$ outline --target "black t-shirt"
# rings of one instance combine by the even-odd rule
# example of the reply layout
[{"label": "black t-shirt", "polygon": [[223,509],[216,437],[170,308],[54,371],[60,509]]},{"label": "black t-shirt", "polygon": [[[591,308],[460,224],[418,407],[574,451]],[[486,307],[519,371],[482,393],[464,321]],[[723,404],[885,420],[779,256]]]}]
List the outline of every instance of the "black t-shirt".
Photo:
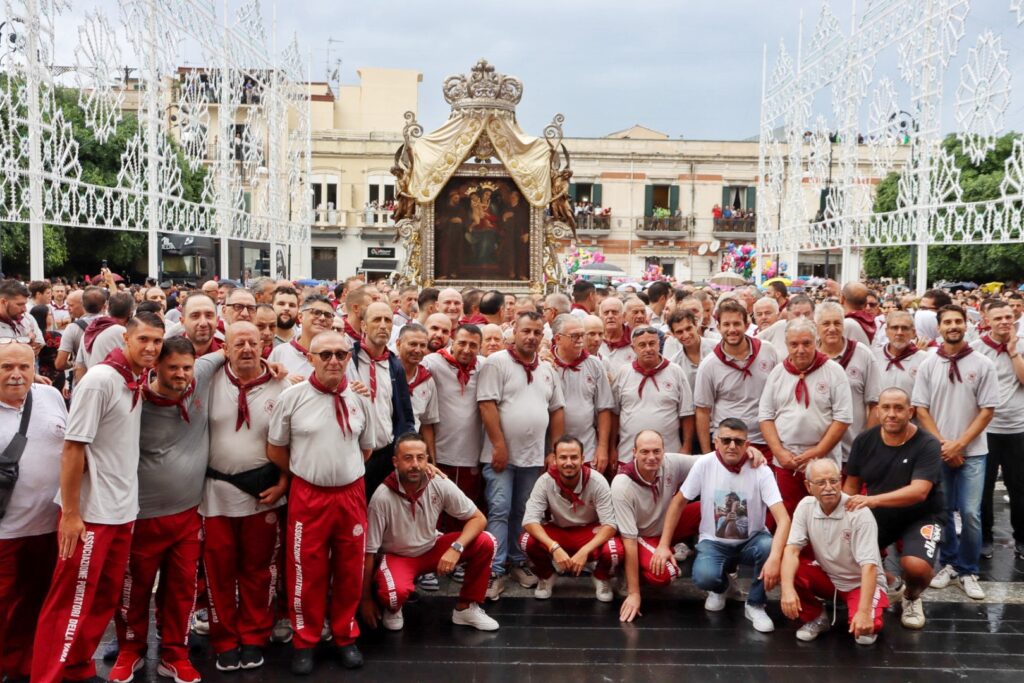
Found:
[{"label": "black t-shirt", "polygon": [[944,512],[945,507],[941,484],[941,445],[935,437],[921,428],[902,446],[894,447],[886,445],[882,438],[880,425],[863,431],[853,442],[847,466],[847,475],[859,477],[867,489],[868,496],[891,492],[909,485],[912,480],[926,480],[932,482],[933,486],[926,500],[919,504],[903,508],[875,508],[876,518],[894,516],[910,521],[929,514],[939,514]]}]

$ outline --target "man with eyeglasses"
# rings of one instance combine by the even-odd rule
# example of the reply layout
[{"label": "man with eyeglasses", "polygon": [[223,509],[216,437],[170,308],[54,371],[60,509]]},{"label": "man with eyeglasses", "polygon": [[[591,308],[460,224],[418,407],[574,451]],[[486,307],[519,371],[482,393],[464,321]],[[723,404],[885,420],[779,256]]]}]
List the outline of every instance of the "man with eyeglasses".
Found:
[{"label": "man with eyeglasses", "polygon": [[624,322],[624,307],[621,300],[613,296],[609,296],[602,301],[599,306],[599,315],[603,324],[603,338],[599,353],[610,379],[613,378],[621,368],[630,365],[636,358],[631,344],[630,329]]},{"label": "man with eyeglasses", "polygon": [[[839,467],[832,459],[813,460],[808,466],[806,486],[811,495],[800,502],[795,512],[783,557],[781,583],[781,608],[786,617],[803,622],[795,635],[798,640],[809,642],[830,629],[831,622],[820,600],[844,600],[848,610],[848,631],[859,645],[873,645],[882,626],[884,609],[889,606],[878,543],[878,529],[874,517],[866,507],[850,509],[848,496],[842,493]],[[814,557],[802,556],[801,551],[809,545]]]},{"label": "man with eyeglasses", "polygon": [[294,630],[292,672],[306,675],[314,669],[313,648],[318,644],[329,608],[332,638],[345,668],[362,667],[362,656],[355,644],[359,631],[355,618],[362,590],[363,552],[367,522],[363,466],[374,444],[379,423],[373,416],[371,403],[351,390],[346,373],[352,352],[351,339],[332,330],[312,338],[308,360],[314,370],[307,379],[283,392],[274,407],[267,436],[267,457],[283,471],[291,474],[288,508],[286,548],[286,580],[290,615]]},{"label": "man with eyeglasses", "polygon": [[632,348],[635,360],[619,369],[612,379],[611,386],[616,405],[612,422],[612,433],[619,436],[610,464],[613,472],[618,464],[632,460],[633,445],[636,435],[645,430],[652,430],[663,435],[667,452],[688,452],[693,444],[694,428],[694,408],[692,392],[684,371],[678,365],[671,363],[661,355],[658,331],[650,325],[631,330]]},{"label": "man with eyeglasses", "polygon": [[[714,451],[700,457],[675,493],[666,513],[660,541],[652,561],[652,571],[659,575],[668,563],[677,565],[672,546],[679,520],[690,501],[700,499],[700,531],[692,575],[694,583],[708,593],[704,606],[707,611],[720,611],[726,607],[726,594],[730,586],[730,574],[740,564],[752,565],[754,577],[743,612],[757,631],[765,633],[774,631],[774,624],[765,611],[767,595],[779,582],[780,563],[790,524],[777,484],[769,468],[755,467],[749,460],[750,453],[746,422],[737,418],[726,418],[717,425]],[[775,522],[774,535],[766,529],[766,512],[770,512]]]},{"label": "man with eyeglasses", "polygon": [[884,345],[873,349],[880,372],[880,387],[898,387],[912,396],[915,382],[919,368],[927,356],[925,352],[921,351],[914,342],[915,333],[912,315],[908,311],[894,310],[886,316],[885,332],[887,341]]},{"label": "man with eyeglasses", "polygon": [[38,349],[42,344],[43,336],[33,316],[25,314],[28,307],[29,289],[20,281],[13,279],[0,280],[0,338],[27,338],[34,349]]},{"label": "man with eyeglasses", "polygon": [[607,470],[612,416],[615,404],[610,385],[602,363],[584,350],[584,328],[581,320],[567,313],[557,316],[551,325],[553,334],[552,360],[565,400],[565,432],[579,440],[582,445],[584,460],[602,474]]},{"label": "man with eyeglasses", "polygon": [[257,307],[255,298],[250,290],[238,287],[231,290],[227,293],[224,305],[222,307],[221,311],[226,327],[238,321],[253,322]]},{"label": "man with eyeglasses", "polygon": [[880,549],[899,541],[901,550],[900,564],[902,577],[887,577],[886,583],[892,596],[902,593],[902,623],[906,628],[921,629],[926,624],[921,595],[933,579],[933,569],[945,519],[945,507],[941,485],[941,445],[932,435],[913,424],[914,411],[909,393],[897,387],[889,387],[881,392],[878,407],[881,424],[865,431],[854,441],[847,467],[847,478],[842,488],[849,497],[845,507],[849,510],[870,509],[876,519]]},{"label": "man with eyeglasses", "polygon": [[312,372],[312,366],[308,359],[310,344],[315,336],[331,329],[335,313],[328,297],[320,295],[309,295],[303,302],[300,315],[302,323],[299,339],[292,338],[288,343],[276,346],[269,356],[268,361],[283,364],[291,375],[300,381]]}]

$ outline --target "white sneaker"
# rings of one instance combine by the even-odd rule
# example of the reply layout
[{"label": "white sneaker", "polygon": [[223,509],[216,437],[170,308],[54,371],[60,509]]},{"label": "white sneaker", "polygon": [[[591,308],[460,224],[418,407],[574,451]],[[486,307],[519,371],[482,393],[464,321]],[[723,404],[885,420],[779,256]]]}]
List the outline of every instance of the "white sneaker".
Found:
[{"label": "white sneaker", "polygon": [[330,641],[333,637],[329,618],[325,617],[323,624],[321,635],[321,641],[326,642]]},{"label": "white sneaker", "polygon": [[390,631],[400,631],[404,626],[404,618],[401,608],[396,612],[392,612],[389,610],[384,610],[382,614],[382,624],[384,628]]},{"label": "white sneaker", "polygon": [[855,637],[855,642],[859,645],[867,646],[875,643],[879,634],[873,633],[869,635],[859,636]]},{"label": "white sneaker", "polygon": [[595,589],[595,596],[598,601],[607,603],[614,601],[614,594],[610,580],[602,580],[595,577],[592,577],[593,584]]},{"label": "white sneaker", "polygon": [[533,588],[538,584],[539,578],[525,565],[515,565],[511,567],[509,576],[524,588]]},{"label": "white sneaker", "polygon": [[725,592],[717,593],[709,591],[704,604],[704,610],[711,612],[718,612],[723,610],[726,606],[726,596]]},{"label": "white sneaker", "polygon": [[490,601],[495,601],[499,600],[501,595],[504,591],[505,587],[505,577],[497,575],[492,573],[486,593],[486,599]]},{"label": "white sneaker", "polygon": [[753,626],[758,632],[767,633],[774,631],[775,626],[773,621],[766,612],[764,606],[754,606],[747,603],[745,606],[745,617],[752,622]]},{"label": "white sneaker", "polygon": [[534,599],[545,600],[552,598],[552,590],[557,576],[553,574],[546,579],[539,579],[534,592]]},{"label": "white sneaker", "polygon": [[427,591],[438,591],[440,587],[438,578],[436,573],[431,573],[425,574],[419,577],[417,584],[420,589]]},{"label": "white sneaker", "polygon": [[280,643],[289,643],[293,638],[293,631],[289,618],[282,618],[276,622],[272,630],[271,637],[271,642]]},{"label": "white sneaker", "polygon": [[479,604],[473,603],[463,610],[453,610],[452,617],[452,624],[470,626],[482,631],[493,631],[499,628],[498,622],[486,614]]},{"label": "white sneaker", "polygon": [[947,587],[953,579],[957,577],[957,573],[951,565],[945,565],[933,578],[930,584],[931,588],[941,589]]},{"label": "white sneaker", "polygon": [[681,542],[673,546],[673,554],[677,562],[684,562],[691,556],[692,552],[691,548],[685,543]]},{"label": "white sneaker", "polygon": [[964,575],[959,577],[959,583],[960,587],[967,596],[975,600],[981,600],[985,598],[985,594],[979,583],[977,575]]},{"label": "white sneaker", "polygon": [[796,632],[796,638],[801,641],[806,642],[810,642],[814,640],[821,634],[829,630],[831,626],[827,614],[823,611],[818,617],[802,625]]},{"label": "white sneaker", "polygon": [[901,624],[906,628],[916,630],[922,629],[925,625],[926,621],[923,608],[923,602],[921,598],[915,599],[910,599],[904,596],[902,603],[902,607]]},{"label": "white sneaker", "polygon": [[191,630],[197,635],[209,635],[209,624],[208,611],[205,609],[197,609],[192,617]]}]

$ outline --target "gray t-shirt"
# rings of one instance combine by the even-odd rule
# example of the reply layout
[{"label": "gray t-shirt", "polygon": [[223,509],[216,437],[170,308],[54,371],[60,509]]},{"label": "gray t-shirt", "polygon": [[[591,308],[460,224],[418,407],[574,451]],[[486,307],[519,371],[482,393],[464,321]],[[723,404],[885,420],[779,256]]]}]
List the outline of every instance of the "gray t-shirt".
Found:
[{"label": "gray t-shirt", "polygon": [[552,369],[559,378],[565,402],[565,433],[582,441],[585,461],[589,462],[594,459],[597,442],[596,422],[599,411],[614,410],[615,404],[609,381],[602,362],[594,356],[590,356],[575,370],[552,365]]},{"label": "gray t-shirt", "polygon": [[[1007,353],[998,352],[979,338],[971,344],[973,349],[991,360],[995,367],[999,387],[1000,403],[996,406],[994,416],[987,429],[988,432],[998,434],[1015,434],[1024,433],[1024,386],[1017,377],[1013,362]],[[1014,352],[1018,354],[1024,351],[1024,340],[1018,340],[1017,348]]]},{"label": "gray t-shirt", "polygon": [[613,479],[611,486],[612,501],[617,527],[622,538],[631,539],[661,536],[664,518],[672,497],[686,478],[699,456],[688,455],[676,453],[665,453],[663,461],[654,481],[656,492],[650,488],[641,486],[625,474],[617,474]]},{"label": "gray t-shirt", "polygon": [[413,515],[411,502],[384,484],[380,485],[374,493],[368,507],[368,524],[365,553],[381,551],[405,557],[417,557],[431,550],[441,533],[437,528],[438,517],[443,512],[459,520],[468,520],[477,512],[476,506],[451,480],[434,477],[429,480],[415,504],[418,511]]},{"label": "gray t-shirt", "polygon": [[[770,344],[762,342],[756,357],[748,368],[749,376],[736,369],[725,364],[713,353],[703,359],[697,371],[694,395],[694,406],[711,410],[710,420],[713,433],[720,422],[727,418],[740,418],[747,424],[749,441],[763,445],[764,439],[761,433],[758,418],[759,402],[769,375],[779,361],[774,348]],[[746,367],[754,348],[752,344],[750,351],[744,359],[730,358],[733,363],[741,368]]]},{"label": "gray t-shirt", "polygon": [[582,505],[578,504],[573,511],[572,502],[562,495],[558,484],[550,473],[546,472],[539,477],[532,490],[526,505],[522,525],[534,523],[541,524],[548,520],[558,528],[570,528],[598,524],[616,527],[614,511],[612,504],[610,486],[605,478],[593,470],[587,479],[585,488],[582,475],[573,492],[582,500]]},{"label": "gray t-shirt", "polygon": [[[912,405],[927,408],[944,439],[955,439],[965,432],[982,408],[996,408],[1001,402],[998,379],[993,363],[981,353],[974,352],[959,360],[958,365],[961,381],[950,381],[949,374],[950,361],[936,354],[930,354],[920,366],[912,398]],[[987,454],[987,434],[983,431],[969,443],[965,451],[967,457]]]},{"label": "gray t-shirt", "polygon": [[435,426],[435,441],[436,459],[439,464],[449,466],[474,467],[478,465],[483,442],[483,434],[477,399],[477,382],[484,357],[478,357],[477,362],[470,374],[468,383],[464,386],[459,383],[457,370],[438,353],[425,356],[422,365],[432,372],[437,397],[439,420]]}]

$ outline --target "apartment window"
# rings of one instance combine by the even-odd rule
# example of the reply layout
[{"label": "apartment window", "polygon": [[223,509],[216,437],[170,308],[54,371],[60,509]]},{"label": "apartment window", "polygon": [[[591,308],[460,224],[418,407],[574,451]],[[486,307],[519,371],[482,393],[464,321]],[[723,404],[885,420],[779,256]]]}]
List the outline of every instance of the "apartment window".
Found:
[{"label": "apartment window", "polygon": [[328,175],[312,175],[310,181],[312,192],[312,207],[317,222],[324,222],[335,223],[338,197],[338,182],[336,176]]},{"label": "apartment window", "polygon": [[370,224],[385,223],[389,221],[395,198],[394,176],[389,175],[370,175],[367,180],[367,203],[364,210]]},{"label": "apartment window", "polygon": [[734,185],[732,186],[724,186],[722,192],[722,203],[721,205],[723,209],[727,207],[733,210],[754,211],[756,206],[756,187],[752,186],[746,186]]},{"label": "apartment window", "polygon": [[670,214],[674,214],[679,207],[679,187],[675,185],[661,184],[655,184],[645,186],[645,216],[655,216],[655,208],[663,211],[667,210]]},{"label": "apartment window", "polygon": [[314,279],[329,280],[333,280],[337,278],[337,247],[312,247],[312,253],[311,274]]}]

